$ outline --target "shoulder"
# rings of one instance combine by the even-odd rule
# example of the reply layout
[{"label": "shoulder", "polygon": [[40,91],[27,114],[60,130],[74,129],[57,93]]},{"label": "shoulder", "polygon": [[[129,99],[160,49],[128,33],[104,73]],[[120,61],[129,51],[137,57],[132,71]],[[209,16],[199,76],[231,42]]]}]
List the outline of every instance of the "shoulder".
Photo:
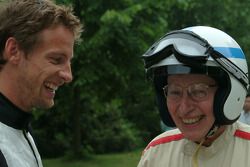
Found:
[{"label": "shoulder", "polygon": [[147,146],[144,151],[148,150],[149,148],[158,146],[164,144],[170,143],[176,141],[182,140],[184,137],[182,133],[177,129],[173,129],[175,130],[170,130],[163,133],[158,136],[151,141]]},{"label": "shoulder", "polygon": [[234,136],[238,138],[243,138],[241,139],[249,140],[250,142],[250,126],[246,124],[240,122],[236,122],[235,125],[235,129]]},{"label": "shoulder", "polygon": [[177,129],[173,129],[175,130],[170,130],[163,133],[154,138],[147,146],[142,153],[140,161],[138,165],[138,167],[149,167],[168,166],[172,166],[174,165],[169,165],[174,161],[176,161],[172,159],[176,157],[179,159],[179,155],[180,149],[184,148],[183,147],[183,143],[182,142],[184,138],[183,134]]}]

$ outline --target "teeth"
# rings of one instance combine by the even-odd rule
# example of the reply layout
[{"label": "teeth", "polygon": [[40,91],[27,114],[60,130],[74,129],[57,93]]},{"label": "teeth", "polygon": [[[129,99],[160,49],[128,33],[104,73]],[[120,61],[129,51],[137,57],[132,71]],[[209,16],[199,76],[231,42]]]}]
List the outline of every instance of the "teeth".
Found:
[{"label": "teeth", "polygon": [[56,91],[58,88],[55,84],[49,83],[45,83],[45,86],[53,91]]},{"label": "teeth", "polygon": [[182,119],[182,121],[186,124],[193,124],[197,122],[201,119],[201,115],[200,117],[185,119]]}]

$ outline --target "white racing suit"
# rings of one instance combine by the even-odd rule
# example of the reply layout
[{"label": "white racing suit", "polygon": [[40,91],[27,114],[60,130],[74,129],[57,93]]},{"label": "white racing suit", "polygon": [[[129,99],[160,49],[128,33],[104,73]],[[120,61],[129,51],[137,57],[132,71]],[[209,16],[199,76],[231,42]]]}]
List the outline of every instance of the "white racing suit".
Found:
[{"label": "white racing suit", "polygon": [[42,162],[39,154],[35,144],[31,135],[28,131],[28,126],[31,114],[22,111],[16,107],[0,93],[0,167],[42,167]]},{"label": "white racing suit", "polygon": [[[198,153],[195,157],[198,163],[197,167],[250,167],[250,126],[236,121],[233,125],[228,125],[225,131],[213,142],[211,146],[207,147],[203,146],[200,147]],[[184,138],[182,133],[177,129],[165,132],[153,139],[145,149],[143,153],[140,161],[137,167],[193,167],[194,165],[192,159],[196,150],[197,150],[198,144],[195,143]]]}]

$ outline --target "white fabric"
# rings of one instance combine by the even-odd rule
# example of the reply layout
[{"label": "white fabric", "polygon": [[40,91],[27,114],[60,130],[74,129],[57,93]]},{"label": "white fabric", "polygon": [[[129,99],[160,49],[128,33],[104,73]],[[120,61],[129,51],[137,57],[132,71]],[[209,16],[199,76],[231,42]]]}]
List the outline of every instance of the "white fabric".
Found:
[{"label": "white fabric", "polygon": [[[38,166],[35,158],[31,148],[29,145],[27,140],[26,140],[22,130],[18,130],[8,126],[0,122],[0,148],[7,162],[8,167],[36,167]],[[42,164],[41,159],[34,142],[32,136],[28,133],[26,133],[27,136],[35,152],[37,159],[38,159],[39,167],[42,167]]]},{"label": "white fabric", "polygon": [[[229,125],[222,135],[214,141],[212,145],[209,147],[202,146],[199,151],[197,156],[198,160],[198,167],[250,167],[250,130],[250,126],[237,122],[232,125]],[[179,139],[175,141],[171,139],[170,141],[166,142],[166,140],[160,144],[155,145],[147,149],[142,156],[140,161],[137,167],[193,167],[192,160],[193,155],[198,146],[197,144],[184,138]],[[160,135],[155,138],[151,143],[157,141],[160,139],[168,138],[168,136],[176,136],[182,133],[177,129],[173,130],[167,131]],[[243,138],[235,135],[236,130],[238,133],[239,131],[243,133],[245,137],[249,137],[248,139]]]}]

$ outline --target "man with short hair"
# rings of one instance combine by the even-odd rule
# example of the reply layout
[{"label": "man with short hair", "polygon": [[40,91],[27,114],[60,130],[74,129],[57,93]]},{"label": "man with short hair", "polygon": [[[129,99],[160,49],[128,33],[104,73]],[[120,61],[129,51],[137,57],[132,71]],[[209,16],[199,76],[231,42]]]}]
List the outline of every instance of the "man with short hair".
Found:
[{"label": "man with short hair", "polygon": [[29,123],[31,116],[31,112],[33,108],[40,108],[47,109],[53,106],[55,94],[57,89],[64,84],[72,81],[71,64],[71,60],[73,57],[73,51],[74,43],[79,40],[82,29],[80,21],[72,12],[71,8],[57,5],[53,2],[49,0],[14,0],[0,2],[0,93],[0,167],[43,167],[40,156],[29,130]]}]

